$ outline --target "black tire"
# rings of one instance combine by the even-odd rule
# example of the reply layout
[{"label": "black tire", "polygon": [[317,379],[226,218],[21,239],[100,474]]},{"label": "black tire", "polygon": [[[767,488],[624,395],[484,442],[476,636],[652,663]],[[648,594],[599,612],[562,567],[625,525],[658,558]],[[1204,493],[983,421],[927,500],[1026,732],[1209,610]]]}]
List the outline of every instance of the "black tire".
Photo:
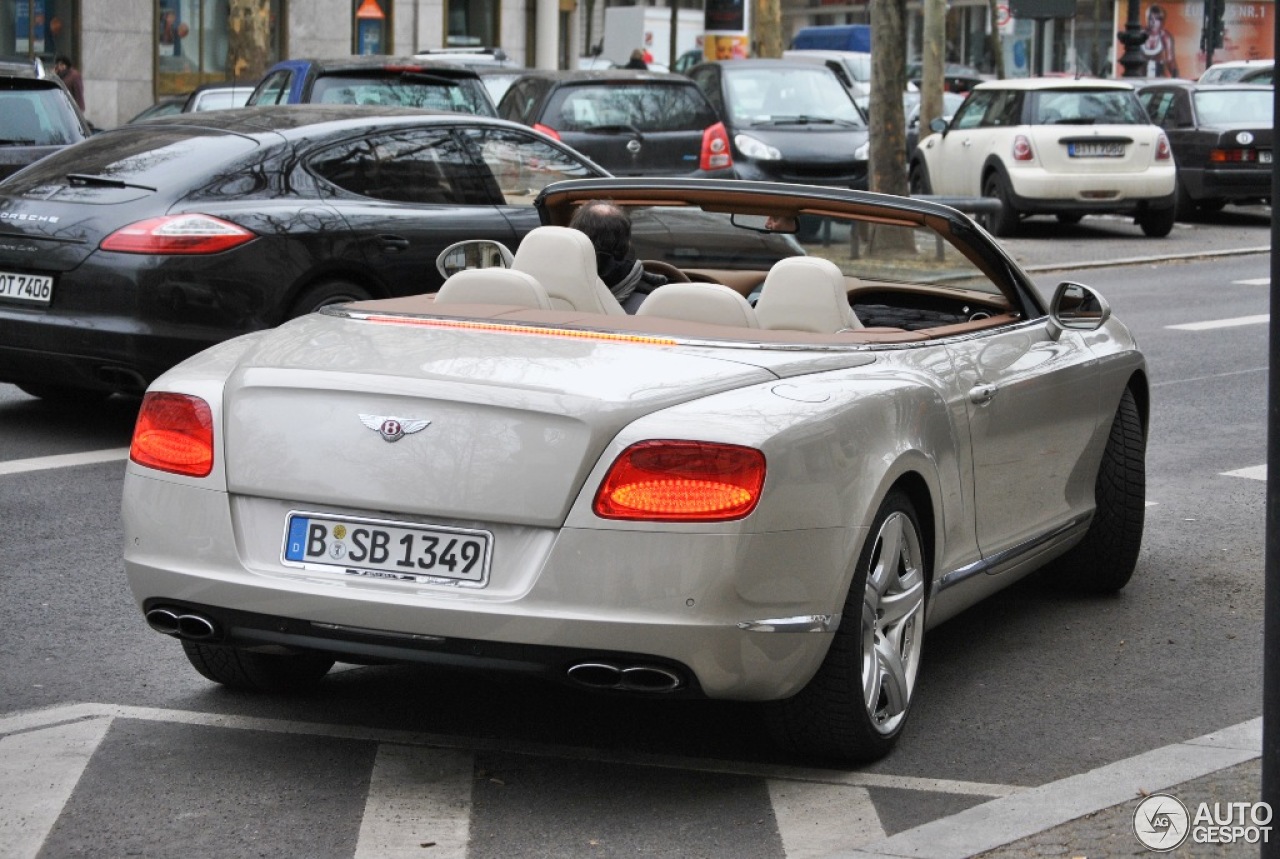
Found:
[{"label": "black tire", "polygon": [[1020,222],[1019,213],[1012,202],[1005,182],[999,172],[992,172],[983,183],[983,196],[998,199],[1001,205],[999,213],[982,215],[982,223],[987,230],[997,237],[1009,237],[1016,234]]},{"label": "black tire", "polygon": [[1163,209],[1146,210],[1138,215],[1138,224],[1146,237],[1161,238],[1168,236],[1172,230],[1177,219],[1176,208],[1171,207]]},{"label": "black tire", "polygon": [[931,189],[931,184],[926,166],[921,161],[916,161],[911,164],[909,174],[909,191],[911,195],[929,195],[933,193]]},{"label": "black tire", "polygon": [[80,388],[53,384],[31,383],[15,383],[19,389],[32,396],[59,407],[88,407],[104,403],[112,394],[110,390]]},{"label": "black tire", "polygon": [[293,319],[316,311],[325,306],[356,301],[368,300],[372,297],[367,290],[351,282],[342,280],[330,280],[321,282],[307,289],[291,306],[286,319]]},{"label": "black tire", "polygon": [[1087,533],[1081,542],[1046,568],[1045,579],[1056,586],[1087,593],[1113,593],[1125,587],[1135,570],[1143,536],[1145,513],[1145,439],[1140,415],[1132,392],[1125,390],[1112,423],[1095,484],[1095,513]]},{"label": "black tire", "polygon": [[331,669],[335,662],[333,658],[320,653],[303,653],[284,655],[256,653],[233,647],[204,644],[183,640],[182,645],[188,660],[199,673],[208,679],[228,687],[258,691],[293,691],[315,683]]},{"label": "black tire", "polygon": [[1059,223],[1067,225],[1074,225],[1080,223],[1084,216],[1078,213],[1057,213],[1056,217]]},{"label": "black tire", "polygon": [[1179,178],[1175,180],[1175,202],[1174,211],[1176,220],[1186,220],[1194,216],[1197,210],[1197,205],[1190,195],[1182,180]]},{"label": "black tire", "polygon": [[[804,689],[791,698],[767,704],[766,715],[776,743],[795,753],[829,762],[863,763],[879,759],[891,751],[907,720],[920,664],[924,631],[927,560],[918,520],[912,504],[905,494],[894,490],[881,505],[860,555],[843,611],[842,620],[822,665]],[[884,595],[894,596],[892,618],[885,613]]]}]

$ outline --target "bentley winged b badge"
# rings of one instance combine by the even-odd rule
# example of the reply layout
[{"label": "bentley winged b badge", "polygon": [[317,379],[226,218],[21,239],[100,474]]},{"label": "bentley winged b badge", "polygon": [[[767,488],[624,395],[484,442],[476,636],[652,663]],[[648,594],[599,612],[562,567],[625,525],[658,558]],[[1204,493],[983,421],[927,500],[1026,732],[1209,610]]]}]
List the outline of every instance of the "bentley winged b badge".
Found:
[{"label": "bentley winged b badge", "polygon": [[413,434],[423,430],[430,424],[430,420],[404,419],[394,417],[373,415],[361,413],[359,417],[362,423],[369,428],[378,432],[385,442],[395,442],[406,435]]}]

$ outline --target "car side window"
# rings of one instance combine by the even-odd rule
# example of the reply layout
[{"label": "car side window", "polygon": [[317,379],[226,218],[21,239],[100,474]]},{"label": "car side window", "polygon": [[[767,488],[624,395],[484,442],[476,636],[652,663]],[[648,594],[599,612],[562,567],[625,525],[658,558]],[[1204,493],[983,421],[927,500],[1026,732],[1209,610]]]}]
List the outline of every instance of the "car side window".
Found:
[{"label": "car side window", "polygon": [[290,87],[291,73],[287,70],[280,70],[267,76],[257,89],[250,104],[278,104],[287,103],[287,98]]},{"label": "car side window", "polygon": [[537,100],[538,90],[537,81],[530,79],[525,79],[514,84],[504,96],[500,104],[499,115],[504,118],[526,124],[531,124],[531,117],[533,109]]},{"label": "car side window", "polygon": [[446,128],[385,133],[349,141],[330,147],[310,159],[309,167],[317,175],[348,192],[376,199],[421,205],[453,205],[471,203],[466,192],[469,175],[474,176],[476,168],[458,140]]},{"label": "car side window", "polygon": [[951,128],[958,130],[972,129],[980,126],[983,122],[984,117],[998,93],[994,90],[974,91],[957,112],[951,124]]},{"label": "car side window", "polygon": [[538,193],[547,185],[561,180],[599,177],[600,173],[569,153],[531,135],[509,129],[487,128],[468,128],[463,133],[476,147],[485,164],[490,170],[507,205],[531,205]]},{"label": "car side window", "polygon": [[984,115],[981,123],[982,127],[1007,127],[1019,124],[1022,100],[1019,93],[1012,91],[1004,91],[996,94]]},{"label": "car side window", "polygon": [[1167,91],[1142,92],[1139,97],[1148,115],[1154,123],[1167,127],[1173,119],[1170,114],[1175,101],[1174,93]]},{"label": "car side window", "polygon": [[726,115],[726,111],[723,96],[717,83],[713,69],[708,68],[697,71],[690,75],[711,104],[716,113],[722,117]]}]

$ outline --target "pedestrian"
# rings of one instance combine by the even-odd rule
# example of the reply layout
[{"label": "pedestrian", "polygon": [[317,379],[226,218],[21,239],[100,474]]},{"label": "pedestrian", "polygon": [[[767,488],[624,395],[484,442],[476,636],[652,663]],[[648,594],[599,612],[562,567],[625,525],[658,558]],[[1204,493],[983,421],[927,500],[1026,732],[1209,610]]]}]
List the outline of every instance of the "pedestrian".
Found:
[{"label": "pedestrian", "polygon": [[64,83],[78,107],[83,111],[85,107],[82,76],[66,54],[58,54],[55,59],[54,71]]},{"label": "pedestrian", "polygon": [[631,69],[647,70],[648,66],[644,57],[644,51],[640,48],[636,48],[631,53],[629,61],[625,64],[624,68]]},{"label": "pedestrian", "polygon": [[633,314],[647,295],[658,287],[667,283],[667,278],[659,274],[646,272],[642,262],[637,260],[631,240],[631,221],[625,210],[609,201],[593,200],[582,205],[570,220],[569,226],[586,234],[591,240],[596,251],[598,275],[626,311]]}]

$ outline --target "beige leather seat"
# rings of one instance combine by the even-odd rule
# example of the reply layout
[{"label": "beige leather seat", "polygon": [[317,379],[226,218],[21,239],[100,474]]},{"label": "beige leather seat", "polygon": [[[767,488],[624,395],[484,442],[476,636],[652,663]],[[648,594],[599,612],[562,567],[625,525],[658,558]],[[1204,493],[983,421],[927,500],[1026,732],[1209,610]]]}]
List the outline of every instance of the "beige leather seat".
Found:
[{"label": "beige leather seat", "polygon": [[548,310],[552,309],[551,301],[545,290],[535,278],[527,273],[502,268],[465,269],[455,273],[445,280],[435,298],[435,304],[482,304],[511,305]]},{"label": "beige leather seat", "polygon": [[512,269],[532,275],[545,289],[550,299],[552,308],[625,316],[625,310],[597,275],[596,251],[589,238],[580,230],[554,226],[541,226],[533,230],[522,240],[515,253]]},{"label": "beige leather seat", "polygon": [[789,257],[774,264],[768,274],[754,309],[762,329],[829,333],[862,328],[849,303],[845,277],[834,263],[818,257]]},{"label": "beige leather seat", "polygon": [[724,285],[699,282],[671,283],[659,287],[647,296],[636,312],[637,316],[647,315],[710,324],[755,328],[761,328],[755,311],[741,294]]}]

